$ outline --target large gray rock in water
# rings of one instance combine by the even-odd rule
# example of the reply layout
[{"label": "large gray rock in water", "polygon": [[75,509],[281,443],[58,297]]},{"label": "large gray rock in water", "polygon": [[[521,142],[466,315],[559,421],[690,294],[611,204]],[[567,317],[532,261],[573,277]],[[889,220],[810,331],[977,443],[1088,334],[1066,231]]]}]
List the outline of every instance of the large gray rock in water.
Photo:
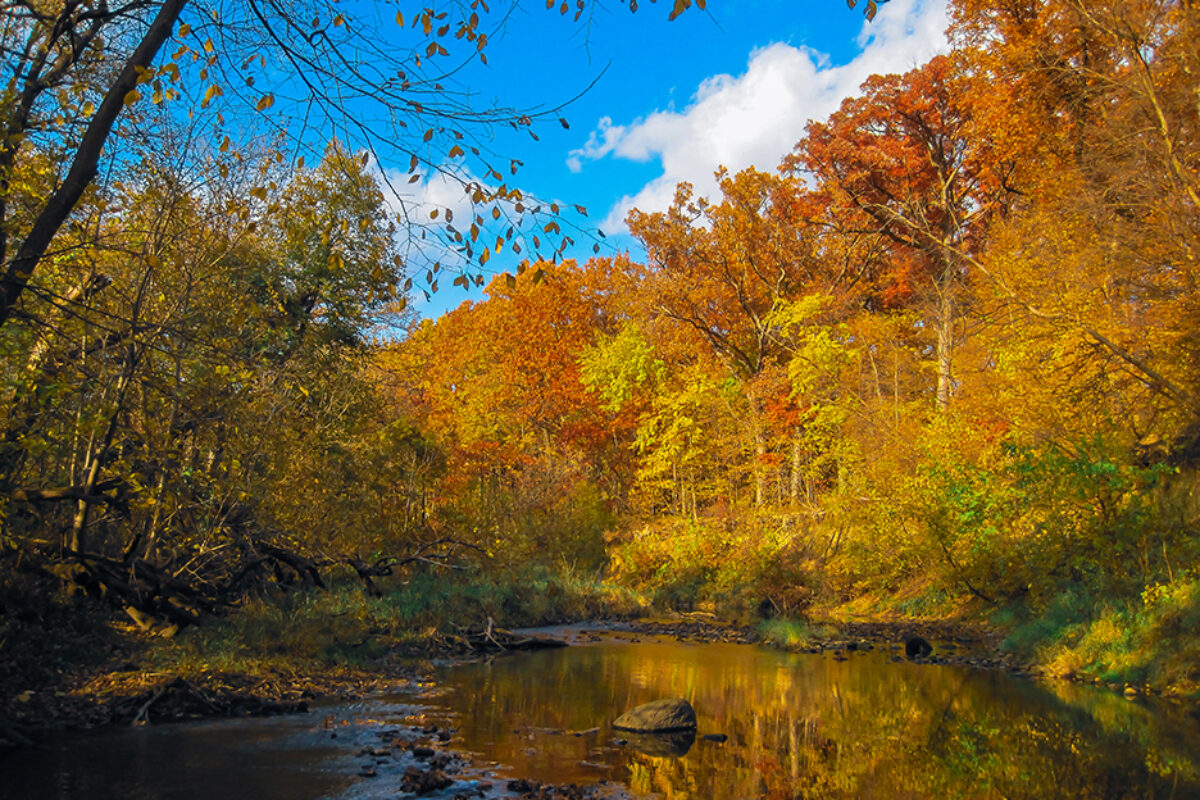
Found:
[{"label": "large gray rock in water", "polygon": [[693,708],[687,700],[680,698],[674,698],[655,701],[639,706],[624,713],[615,720],[612,725],[614,729],[644,733],[656,733],[695,730],[697,726],[696,714]]}]

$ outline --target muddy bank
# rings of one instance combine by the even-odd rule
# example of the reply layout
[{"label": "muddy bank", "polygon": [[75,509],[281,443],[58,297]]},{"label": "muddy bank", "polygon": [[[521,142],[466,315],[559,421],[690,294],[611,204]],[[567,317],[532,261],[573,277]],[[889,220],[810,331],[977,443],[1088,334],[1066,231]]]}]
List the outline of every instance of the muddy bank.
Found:
[{"label": "muddy bank", "polygon": [[153,640],[107,635],[102,651],[93,641],[87,643],[94,658],[87,664],[60,662],[53,670],[13,661],[0,676],[0,751],[31,745],[40,735],[65,730],[81,730],[109,726],[154,724],[217,717],[261,716],[305,711],[316,700],[352,700],[424,678],[433,662],[455,662],[489,654],[566,645],[562,641],[486,626],[472,626],[447,634],[433,634],[418,642],[392,643],[385,655],[358,669],[318,663],[291,668],[266,668],[249,672],[197,669],[160,670],[146,664]]},{"label": "muddy bank", "polygon": [[375,671],[314,670],[312,674],[273,672],[255,675],[214,671],[178,673],[143,672],[132,667],[82,676],[5,697],[0,706],[0,750],[32,744],[43,735],[65,730],[79,730],[109,726],[155,724],[213,717],[262,716],[303,711],[316,699],[354,699],[416,677],[420,670],[391,667],[383,673]]}]

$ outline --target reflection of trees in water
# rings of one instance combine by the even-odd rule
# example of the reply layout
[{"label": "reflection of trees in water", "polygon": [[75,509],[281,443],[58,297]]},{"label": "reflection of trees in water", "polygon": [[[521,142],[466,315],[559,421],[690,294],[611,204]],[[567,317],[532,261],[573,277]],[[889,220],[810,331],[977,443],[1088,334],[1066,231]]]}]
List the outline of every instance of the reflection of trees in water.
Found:
[{"label": "reflection of trees in water", "polygon": [[[1196,735],[1163,739],[1161,717],[1098,700],[1098,693],[1086,693],[1094,707],[1069,704],[1040,687],[995,673],[889,663],[880,652],[840,662],[827,658],[799,657],[735,645],[680,646],[675,644],[579,648],[541,653],[447,674],[447,681],[460,685],[454,703],[461,714],[460,728],[473,728],[476,740],[495,742],[492,757],[519,770],[542,769],[561,780],[620,776],[624,769],[632,793],[661,795],[664,799],[856,797],[1053,797],[1108,798],[1169,796],[1176,771],[1180,774],[1179,797],[1200,795],[1195,768]],[[697,741],[684,758],[652,757],[627,748],[610,750],[607,723],[621,711],[648,700],[676,695],[687,697],[697,709],[701,731],[728,734],[727,744]],[[607,776],[572,770],[580,761],[600,759],[619,767]],[[580,731],[599,725],[605,730],[585,737],[539,735],[529,727]]]}]

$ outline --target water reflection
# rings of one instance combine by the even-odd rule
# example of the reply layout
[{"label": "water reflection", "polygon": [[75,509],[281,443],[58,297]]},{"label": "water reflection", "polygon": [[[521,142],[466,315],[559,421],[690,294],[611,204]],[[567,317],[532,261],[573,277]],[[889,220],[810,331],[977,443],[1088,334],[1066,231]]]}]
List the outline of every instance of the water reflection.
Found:
[{"label": "water reflection", "polygon": [[[634,794],[683,799],[849,797],[876,798],[1021,798],[1025,797],[1124,798],[1200,797],[1197,768],[1200,740],[1195,724],[1083,686],[1051,690],[995,672],[893,663],[878,650],[841,661],[825,656],[798,656],[738,645],[657,643],[610,643],[539,652],[446,670],[437,679],[451,691],[436,700],[453,718],[467,749],[520,775],[557,783],[617,779]],[[650,700],[674,696],[687,697],[696,708],[700,734],[727,733],[724,744],[700,739],[682,746],[617,740],[631,738],[607,726],[622,711]]]},{"label": "water reflection", "polygon": [[695,742],[696,736],[694,731],[669,733],[622,733],[623,739],[617,741],[645,755],[661,757],[681,757],[687,754]]},{"label": "water reflection", "polygon": [[[375,779],[355,779],[364,762],[357,754],[378,744],[381,729],[449,722],[458,732],[446,747],[472,751],[482,770],[495,761],[494,774],[557,783],[616,780],[636,796],[680,800],[722,800],[814,798],[1200,798],[1200,730],[1194,718],[1076,685],[1042,686],[998,673],[891,662],[886,652],[857,653],[845,660],[733,645],[608,642],[506,657],[444,670],[437,677],[440,693],[379,698],[293,717],[156,726],[148,730],[123,729],[54,739],[36,749],[0,758],[0,799],[92,800],[122,798],[301,800],[320,797],[395,798],[406,762],[390,758]],[[685,696],[696,709],[699,727],[693,739],[643,739],[611,730],[609,722],[621,712],[651,700]],[[724,733],[724,743],[706,737]]]}]

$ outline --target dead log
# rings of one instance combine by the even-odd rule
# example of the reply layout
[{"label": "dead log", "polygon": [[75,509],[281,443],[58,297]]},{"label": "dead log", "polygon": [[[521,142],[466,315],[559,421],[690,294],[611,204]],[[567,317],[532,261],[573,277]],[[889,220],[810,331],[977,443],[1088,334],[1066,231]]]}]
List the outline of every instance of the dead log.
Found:
[{"label": "dead log", "polygon": [[[128,513],[128,505],[121,496],[121,492],[125,487],[124,481],[117,479],[108,479],[89,487],[82,485],[42,488],[25,487],[12,490],[9,495],[14,500],[36,504],[58,502],[82,502],[90,504],[106,504],[124,513]],[[118,491],[116,495],[105,494],[110,491]]]},{"label": "dead log", "polygon": [[530,650],[560,648],[568,646],[566,642],[558,639],[527,635],[519,635],[511,631],[496,627],[489,616],[487,624],[480,629],[473,626],[461,629],[461,635],[454,637],[469,649],[479,652],[504,652],[518,650]]}]

